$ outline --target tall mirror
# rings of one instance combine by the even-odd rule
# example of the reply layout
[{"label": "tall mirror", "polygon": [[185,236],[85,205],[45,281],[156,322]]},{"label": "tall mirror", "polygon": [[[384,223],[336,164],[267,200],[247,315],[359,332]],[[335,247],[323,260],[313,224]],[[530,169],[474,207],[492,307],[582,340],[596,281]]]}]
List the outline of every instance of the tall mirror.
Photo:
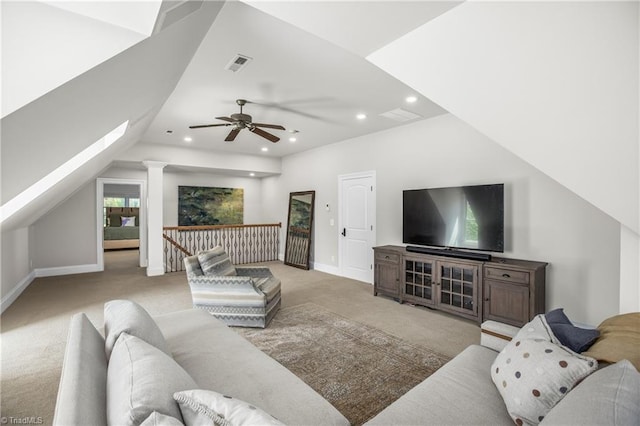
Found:
[{"label": "tall mirror", "polygon": [[303,269],[309,269],[312,223],[313,225],[314,207],[315,191],[290,192],[288,215],[287,233],[284,262],[285,264]]}]

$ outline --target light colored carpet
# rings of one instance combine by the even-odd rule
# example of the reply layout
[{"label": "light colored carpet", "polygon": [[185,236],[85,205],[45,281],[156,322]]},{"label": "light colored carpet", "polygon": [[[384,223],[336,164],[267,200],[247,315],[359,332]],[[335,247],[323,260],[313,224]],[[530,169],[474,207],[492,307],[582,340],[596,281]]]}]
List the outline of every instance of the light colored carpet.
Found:
[{"label": "light colored carpet", "polygon": [[266,329],[234,329],[256,346],[294,373],[331,403],[354,425],[362,425],[450,360],[447,357],[424,347],[412,344],[374,328],[354,321],[329,311],[313,302],[282,309]]},{"label": "light colored carpet", "polygon": [[[112,299],[131,299],[141,304],[153,315],[190,308],[192,303],[184,272],[148,278],[144,269],[136,267],[137,251],[117,251],[106,254],[104,272],[36,279],[2,315],[0,340],[1,416],[9,418],[41,417],[45,425],[52,422],[70,315],[83,311],[100,330],[103,323],[103,304]],[[375,328],[415,345],[431,349],[448,357],[454,356],[471,343],[479,343],[480,331],[476,323],[435,311],[401,304],[386,298],[372,296],[372,285],[315,271],[306,271],[284,265],[280,262],[264,263],[282,280],[282,309],[311,302],[344,317]]]}]

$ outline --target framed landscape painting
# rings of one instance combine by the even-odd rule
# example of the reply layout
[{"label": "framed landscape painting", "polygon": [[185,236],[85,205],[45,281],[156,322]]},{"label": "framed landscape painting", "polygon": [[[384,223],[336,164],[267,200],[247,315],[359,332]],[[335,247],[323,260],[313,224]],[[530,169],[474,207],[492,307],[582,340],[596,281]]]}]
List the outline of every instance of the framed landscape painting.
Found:
[{"label": "framed landscape painting", "polygon": [[222,188],[210,187],[178,186],[178,226],[243,224],[243,188]]}]

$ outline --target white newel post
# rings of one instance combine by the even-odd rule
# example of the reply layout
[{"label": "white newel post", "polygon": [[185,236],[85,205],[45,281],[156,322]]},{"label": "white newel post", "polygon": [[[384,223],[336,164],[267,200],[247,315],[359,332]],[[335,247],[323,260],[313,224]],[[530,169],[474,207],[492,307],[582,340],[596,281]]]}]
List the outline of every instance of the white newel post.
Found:
[{"label": "white newel post", "polygon": [[162,234],[163,230],[163,169],[168,163],[154,161],[143,161],[143,165],[147,168],[147,183],[148,187],[147,196],[147,221],[148,257],[147,276],[155,276],[164,274],[163,248]]}]

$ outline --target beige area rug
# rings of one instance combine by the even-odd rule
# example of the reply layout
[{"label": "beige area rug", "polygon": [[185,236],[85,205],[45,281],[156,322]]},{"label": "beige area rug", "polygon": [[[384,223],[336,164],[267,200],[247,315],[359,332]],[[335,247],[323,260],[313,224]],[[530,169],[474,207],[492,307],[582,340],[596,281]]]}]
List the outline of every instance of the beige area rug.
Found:
[{"label": "beige area rug", "polygon": [[329,401],[354,425],[360,425],[367,421],[438,369],[450,359],[427,348],[411,344],[377,329],[340,316],[312,303],[307,303],[280,310],[267,329],[233,328],[239,333],[299,377]]}]

